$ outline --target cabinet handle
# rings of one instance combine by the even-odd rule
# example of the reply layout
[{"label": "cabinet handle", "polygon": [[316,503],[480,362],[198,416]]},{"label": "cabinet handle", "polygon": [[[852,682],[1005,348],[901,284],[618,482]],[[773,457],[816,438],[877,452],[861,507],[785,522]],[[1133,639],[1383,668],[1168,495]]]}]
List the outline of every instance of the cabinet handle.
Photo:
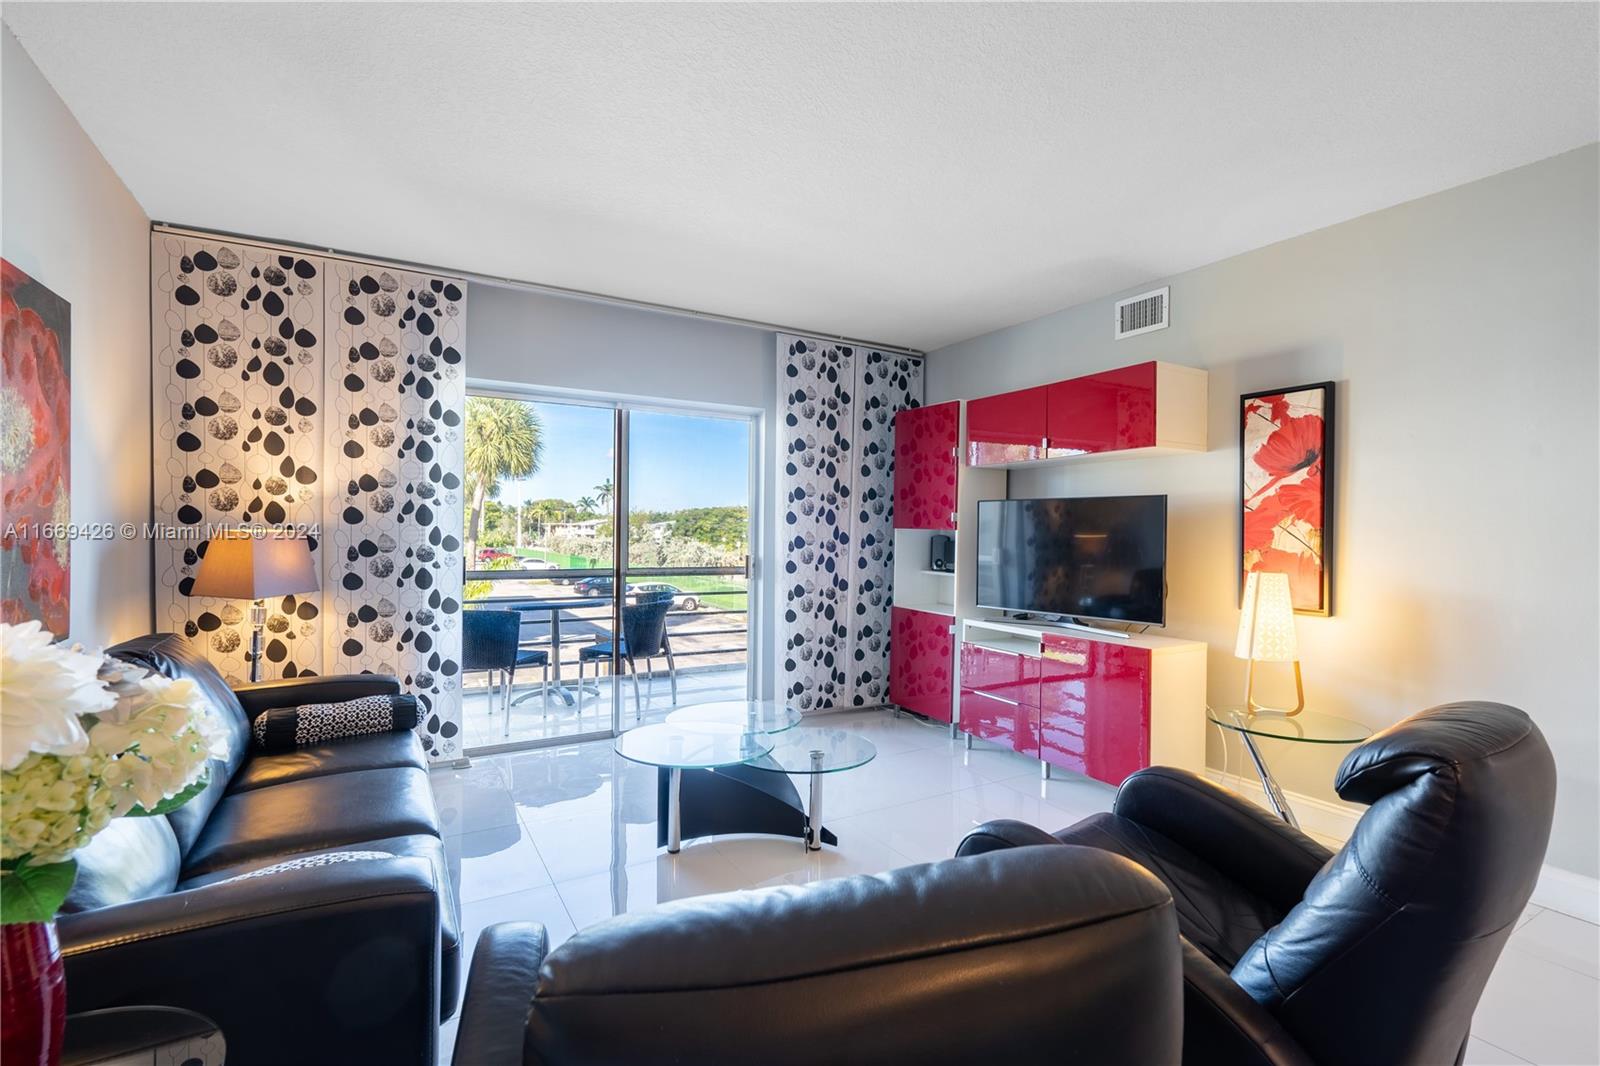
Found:
[{"label": "cabinet handle", "polygon": [[1049,438],[1047,436],[1041,438],[1041,443],[1040,447],[1042,451],[1048,452],[1049,448]]},{"label": "cabinet handle", "polygon": [[968,689],[971,694],[999,702],[1011,706],[1016,707],[1020,706],[1019,701],[1008,699],[985,691],[973,689]]}]

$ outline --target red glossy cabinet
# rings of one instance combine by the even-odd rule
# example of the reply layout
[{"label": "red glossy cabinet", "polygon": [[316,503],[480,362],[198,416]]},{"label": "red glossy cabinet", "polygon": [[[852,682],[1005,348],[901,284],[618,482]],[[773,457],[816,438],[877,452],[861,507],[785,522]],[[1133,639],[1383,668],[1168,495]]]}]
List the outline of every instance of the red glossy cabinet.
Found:
[{"label": "red glossy cabinet", "polygon": [[894,524],[897,529],[955,530],[956,526],[960,402],[952,401],[925,407],[905,409],[896,414],[894,428]]},{"label": "red glossy cabinet", "polygon": [[972,466],[1004,466],[1040,460],[1145,449],[1169,451],[1204,451],[1206,446],[1207,376],[1203,370],[1152,361],[1017,391],[968,401],[968,464]]},{"label": "red glossy cabinet", "polygon": [[1040,759],[1111,784],[1118,784],[1134,771],[1151,764],[1152,661],[1149,649],[1046,633],[1043,638],[1039,707]]},{"label": "red glossy cabinet", "polygon": [[1023,462],[1045,457],[1045,442],[1047,431],[1047,386],[1037,387],[967,401],[968,464],[978,466]]},{"label": "red glossy cabinet", "polygon": [[938,721],[950,722],[952,713],[954,654],[954,637],[951,632],[952,618],[943,615],[895,606],[891,611],[890,674],[890,701],[898,706]]},{"label": "red glossy cabinet", "polygon": [[1047,458],[1149,447],[1157,445],[1156,405],[1157,393],[1157,365],[1154,361],[1060,382],[1047,386],[1046,414]]},{"label": "red glossy cabinet", "polygon": [[960,712],[961,728],[975,737],[1009,744],[1017,751],[1035,757],[1039,756],[1038,734],[1040,658],[1001,651],[963,642],[961,653],[961,691]]}]

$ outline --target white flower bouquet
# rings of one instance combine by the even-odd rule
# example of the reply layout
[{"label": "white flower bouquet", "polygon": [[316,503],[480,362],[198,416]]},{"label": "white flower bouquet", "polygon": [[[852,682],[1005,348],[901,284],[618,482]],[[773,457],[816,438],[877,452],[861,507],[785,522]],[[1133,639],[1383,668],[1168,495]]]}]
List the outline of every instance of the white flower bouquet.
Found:
[{"label": "white flower bouquet", "polygon": [[210,759],[227,756],[227,736],[193,681],[169,679],[80,647],[55,643],[37,621],[0,625],[0,924],[51,921],[70,889],[77,870],[72,856],[118,816],[162,815],[181,806],[206,786]]}]

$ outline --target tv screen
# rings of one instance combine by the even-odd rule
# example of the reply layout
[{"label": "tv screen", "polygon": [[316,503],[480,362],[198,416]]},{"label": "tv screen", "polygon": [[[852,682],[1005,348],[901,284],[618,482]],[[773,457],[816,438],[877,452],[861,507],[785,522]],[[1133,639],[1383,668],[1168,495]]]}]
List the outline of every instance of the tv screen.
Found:
[{"label": "tv screen", "polygon": [[977,602],[980,607],[1010,611],[1153,624],[1164,624],[1167,497],[1160,495],[1062,499],[1018,499],[979,501],[977,529]]}]

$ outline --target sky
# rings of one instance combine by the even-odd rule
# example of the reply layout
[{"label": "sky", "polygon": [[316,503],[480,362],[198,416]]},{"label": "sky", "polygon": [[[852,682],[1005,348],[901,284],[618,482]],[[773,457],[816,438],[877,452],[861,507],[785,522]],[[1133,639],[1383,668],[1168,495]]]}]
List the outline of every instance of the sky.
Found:
[{"label": "sky", "polygon": [[[735,506],[747,504],[750,425],[748,420],[636,410],[630,416],[630,503],[632,510],[669,511],[692,507]],[[542,423],[544,444],[540,471],[529,479],[503,482],[498,500],[507,506],[544,498],[576,499],[596,495],[595,488],[612,476],[613,413],[611,409],[536,401],[533,405]]]}]

